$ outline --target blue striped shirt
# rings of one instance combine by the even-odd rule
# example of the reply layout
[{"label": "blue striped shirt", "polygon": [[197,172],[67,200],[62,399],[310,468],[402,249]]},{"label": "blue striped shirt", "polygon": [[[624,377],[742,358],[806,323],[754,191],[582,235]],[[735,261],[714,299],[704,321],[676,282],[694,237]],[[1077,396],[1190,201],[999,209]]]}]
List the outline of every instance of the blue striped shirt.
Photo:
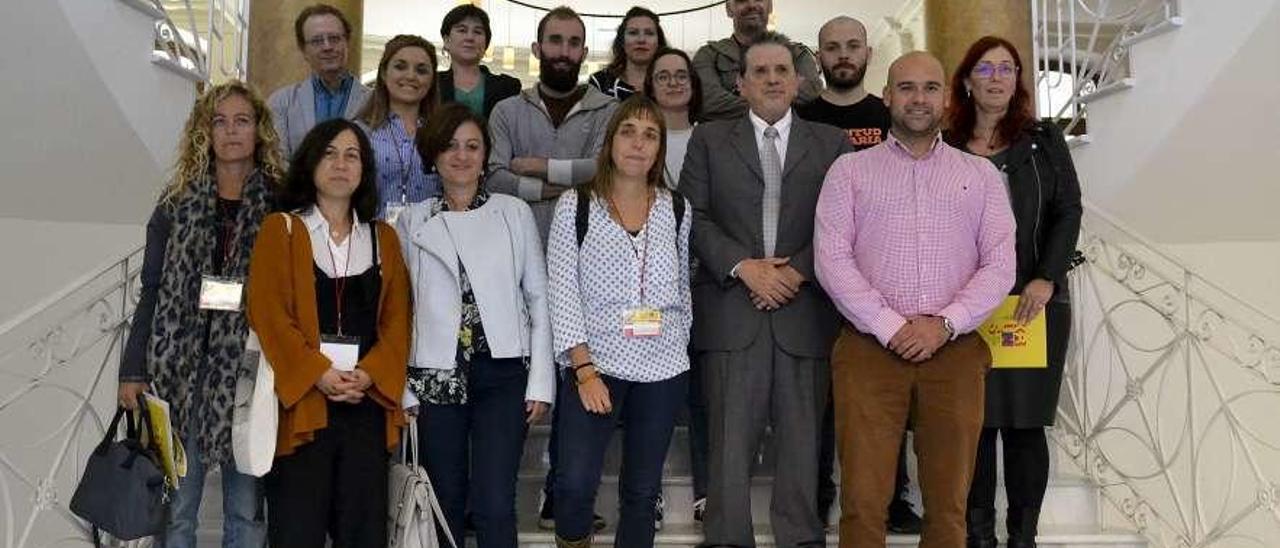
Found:
[{"label": "blue striped shirt", "polygon": [[[391,112],[386,121],[378,128],[367,131],[374,153],[377,170],[377,185],[379,200],[377,218],[383,219],[387,203],[418,203],[440,193],[440,185],[438,173],[425,173],[424,164],[416,148],[413,135],[406,132],[399,116]],[[421,127],[423,121],[419,120],[417,126]]]}]

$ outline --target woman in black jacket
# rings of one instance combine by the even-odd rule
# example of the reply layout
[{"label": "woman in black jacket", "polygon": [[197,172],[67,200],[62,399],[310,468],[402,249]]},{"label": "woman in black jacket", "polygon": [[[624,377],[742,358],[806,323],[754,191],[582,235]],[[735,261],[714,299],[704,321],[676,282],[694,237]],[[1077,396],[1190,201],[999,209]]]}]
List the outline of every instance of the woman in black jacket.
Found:
[{"label": "woman in black jacket", "polygon": [[512,76],[494,73],[479,63],[488,47],[492,34],[489,18],[485,10],[470,4],[462,4],[447,12],[441,26],[442,45],[451,62],[451,69],[437,73],[441,102],[458,102],[465,105],[476,114],[486,118],[500,100],[519,94],[521,87],[520,81]]},{"label": "woman in black jacket", "polygon": [[985,421],[968,502],[968,547],[995,547],[996,442],[997,433],[1003,440],[1006,491],[1009,502],[1007,525],[1010,547],[1034,547],[1039,514],[1048,481],[1049,454],[1044,427],[1053,425],[1070,331],[1071,312],[1066,277],[1079,233],[1081,215],[1080,190],[1072,160],[1061,130],[1051,122],[1037,122],[1018,52],[1012,44],[1000,37],[985,36],[972,45],[953,76],[949,129],[945,136],[949,144],[991,160],[1004,176],[1017,226],[1017,278],[1010,294],[1019,296],[1015,318],[1026,324],[1041,313],[1046,314],[1048,369],[995,369],[987,376]]}]

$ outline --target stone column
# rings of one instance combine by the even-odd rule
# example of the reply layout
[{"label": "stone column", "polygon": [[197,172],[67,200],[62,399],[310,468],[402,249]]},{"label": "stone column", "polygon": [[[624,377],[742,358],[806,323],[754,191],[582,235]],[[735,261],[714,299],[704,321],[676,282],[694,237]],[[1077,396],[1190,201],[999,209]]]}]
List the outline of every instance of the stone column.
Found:
[{"label": "stone column", "polygon": [[[264,97],[283,85],[300,80],[309,75],[310,71],[303,58],[295,37],[294,22],[297,16],[305,7],[315,4],[318,0],[255,0],[250,3],[249,32],[248,79]],[[361,52],[363,31],[363,0],[322,0],[343,12],[353,28],[348,43],[348,66],[357,77],[360,73]]]},{"label": "stone column", "polygon": [[1008,40],[1018,48],[1024,68],[1022,77],[1029,87],[1033,79],[1031,2],[1026,0],[925,0],[926,48],[941,60],[949,78],[971,44],[981,37],[987,35],[997,35]]}]

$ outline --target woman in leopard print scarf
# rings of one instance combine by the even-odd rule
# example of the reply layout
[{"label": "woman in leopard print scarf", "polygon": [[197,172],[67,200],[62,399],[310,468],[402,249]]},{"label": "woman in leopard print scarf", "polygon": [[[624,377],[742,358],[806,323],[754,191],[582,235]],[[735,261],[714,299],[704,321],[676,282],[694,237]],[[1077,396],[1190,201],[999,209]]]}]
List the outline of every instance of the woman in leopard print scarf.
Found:
[{"label": "woman in leopard print scarf", "polygon": [[180,435],[188,455],[188,474],[180,481],[171,506],[165,545],[171,547],[194,546],[198,511],[206,471],[215,466],[222,466],[225,525],[223,546],[264,546],[265,526],[262,519],[261,490],[258,479],[238,473],[231,464],[230,431],[235,387],[247,333],[246,317],[239,309],[219,309],[201,304],[202,281],[213,278],[243,282],[247,274],[250,252],[263,219],[271,210],[282,169],[270,112],[256,93],[243,84],[233,81],[213,88],[198,99],[187,122],[173,176],[148,223],[141,293],[120,373],[120,404],[132,408],[149,381],[159,397],[170,403],[175,431]]}]

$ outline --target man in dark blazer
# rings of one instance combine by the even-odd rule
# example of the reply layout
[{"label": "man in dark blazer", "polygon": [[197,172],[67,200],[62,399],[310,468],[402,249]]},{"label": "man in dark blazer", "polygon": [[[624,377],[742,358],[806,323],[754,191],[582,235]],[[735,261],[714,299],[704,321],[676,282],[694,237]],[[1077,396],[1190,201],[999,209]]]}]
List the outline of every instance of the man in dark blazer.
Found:
[{"label": "man in dark blazer", "polygon": [[682,172],[680,190],[693,206],[693,247],[700,264],[693,281],[694,321],[691,343],[697,355],[708,403],[711,476],[704,524],[705,546],[755,546],[750,507],[750,470],[766,425],[772,424],[776,458],[771,517],[775,539],[780,546],[822,545],[826,536],[816,508],[819,430],[829,388],[829,353],[840,322],[834,307],[814,280],[812,239],[815,205],[827,170],[839,155],[852,150],[839,129],[802,120],[790,110],[801,83],[785,37],[770,32],[747,48],[737,84],[750,110],[740,118],[700,124],[693,133]]}]

